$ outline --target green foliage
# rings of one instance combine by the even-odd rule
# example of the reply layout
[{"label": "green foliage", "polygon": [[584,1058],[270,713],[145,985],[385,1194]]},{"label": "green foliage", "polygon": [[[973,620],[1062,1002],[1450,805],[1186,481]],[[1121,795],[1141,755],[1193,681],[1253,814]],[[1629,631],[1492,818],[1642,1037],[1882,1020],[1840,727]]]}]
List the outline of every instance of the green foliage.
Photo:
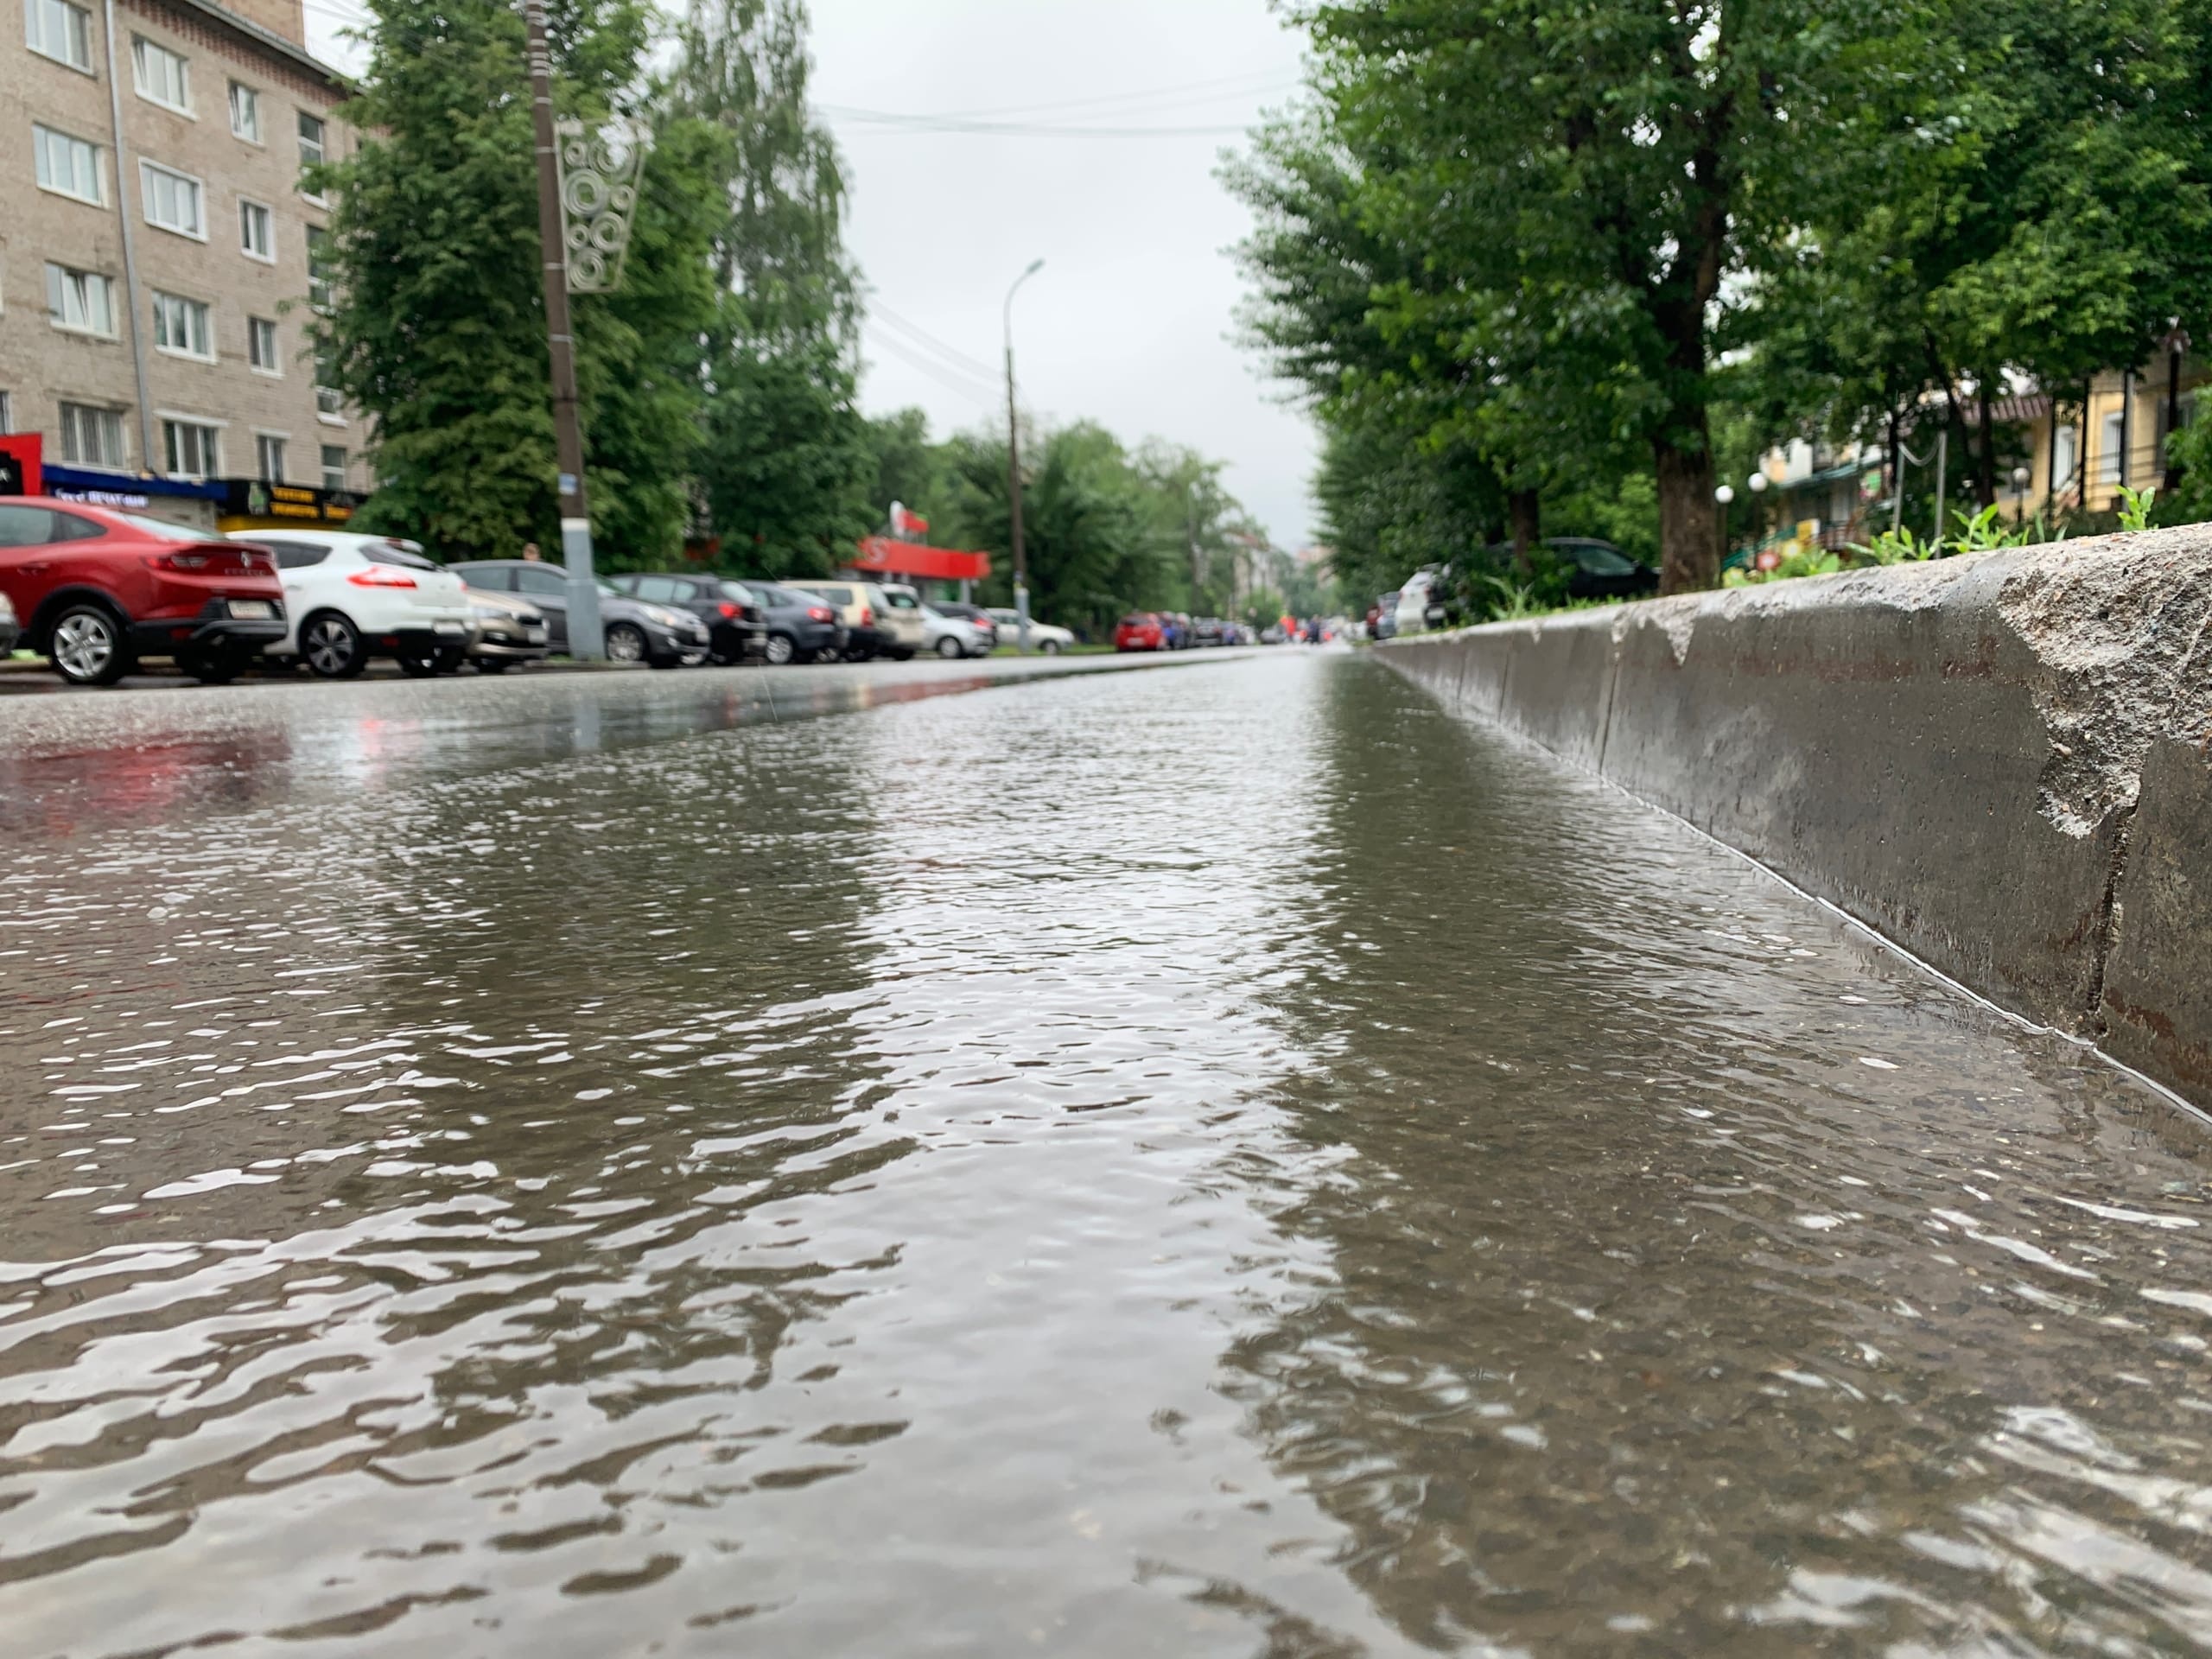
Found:
[{"label": "green foliage", "polygon": [[711,265],[722,295],[704,335],[705,441],[697,471],[712,533],[721,540],[723,562],[741,572],[772,575],[820,574],[849,559],[854,542],[872,531],[887,503],[872,501],[874,455],[867,425],[855,410],[858,282],[842,243],[846,190],[836,143],[808,105],[807,14],[802,0],[697,0],[679,31],[680,54],[668,92],[671,109],[721,136],[725,164],[715,181]]},{"label": "green foliage", "polygon": [[[1241,576],[1248,586],[1264,539],[1222,481],[1223,467],[1186,448],[1154,442],[1132,451],[1099,425],[1082,423],[1023,437],[1025,542],[1035,614],[1099,635],[1132,607],[1229,615]],[[991,553],[995,573],[983,591],[992,604],[1013,602],[1006,443],[1000,434],[966,434],[933,443],[923,412],[911,409],[869,423],[866,435],[877,494],[887,503],[896,499],[931,520],[933,542]]]},{"label": "green foliage", "polygon": [[2119,528],[2124,532],[2139,532],[2148,529],[2158,492],[2155,487],[2147,487],[2139,491],[2122,483],[2117,487],[2120,501],[2119,512]]},{"label": "green foliage", "polygon": [[[1829,135],[1906,56],[1918,0],[1878,0],[1840,10],[1815,0],[1779,0],[1757,7],[1653,7],[1645,0],[1313,0],[1295,10],[1314,42],[1313,106],[1263,134],[1255,162],[1230,175],[1260,223],[1243,255],[1260,287],[1251,331],[1351,451],[1400,442],[1432,464],[1464,457],[1484,472],[1492,526],[1517,501],[1527,540],[1529,499],[1610,498],[1631,471],[1645,475],[1668,588],[1709,586],[1716,572],[1712,407],[1719,391],[1713,321],[1733,309],[1753,276],[1786,257],[1789,232],[1828,173]],[[1362,556],[1402,566],[1389,532],[1408,531],[1433,550],[1432,506],[1444,481],[1407,479],[1364,500]]]},{"label": "green foliage", "polygon": [[1921,540],[1910,527],[1901,526],[1878,534],[1872,543],[1854,545],[1851,550],[1857,563],[1880,565],[1923,562],[1941,556],[1942,544],[1940,539]]},{"label": "green foliage", "polygon": [[[354,156],[322,169],[319,183],[335,197],[325,266],[334,281],[334,303],[310,326],[329,380],[370,417],[379,488],[360,519],[365,526],[406,531],[453,554],[512,554],[524,540],[556,541],[557,507],[538,251],[533,147],[521,17],[512,6],[473,0],[433,8],[372,0],[368,72],[345,114],[362,138]],[[683,343],[704,321],[705,283],[682,272],[657,273],[697,247],[697,227],[687,219],[682,173],[697,154],[689,135],[670,134],[671,156],[650,168],[639,231],[644,283],[613,303],[581,302],[576,321],[595,526],[618,545],[666,548],[683,531],[682,494],[656,477],[672,455],[680,477],[696,404]],[[649,12],[637,0],[574,0],[552,10],[552,43],[563,110],[592,121],[629,105],[647,41]]]},{"label": "green foliage", "polygon": [[[1643,0],[1303,0],[1289,8],[1313,41],[1310,102],[1259,133],[1252,158],[1228,173],[1257,222],[1242,253],[1255,289],[1246,332],[1313,406],[1325,438],[1318,496],[1346,580],[1370,593],[1520,530],[1597,534],[1663,563],[1670,591],[1709,579],[1713,483],[1742,479],[1756,453],[1790,435],[1885,442],[1897,416],[1916,446],[1949,427],[1952,486],[1986,508],[2021,454],[1998,401],[2020,379],[2068,395],[2095,374],[2139,365],[2177,320],[2202,334],[2212,296],[2212,0],[1872,0],[1868,5],[1650,6]],[[2183,480],[2154,510],[2162,523],[2212,517],[2212,439],[2184,432],[2174,446]],[[1757,523],[1747,499],[1728,510],[1739,536]]]}]

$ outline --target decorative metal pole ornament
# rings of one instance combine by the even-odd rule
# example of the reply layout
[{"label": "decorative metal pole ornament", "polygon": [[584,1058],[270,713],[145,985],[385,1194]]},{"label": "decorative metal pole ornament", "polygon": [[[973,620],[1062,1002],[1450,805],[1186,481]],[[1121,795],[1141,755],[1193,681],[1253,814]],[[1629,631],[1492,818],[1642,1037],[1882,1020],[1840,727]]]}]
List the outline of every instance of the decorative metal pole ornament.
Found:
[{"label": "decorative metal pole ornament", "polygon": [[645,131],[624,124],[588,134],[581,121],[568,118],[557,122],[560,195],[569,291],[578,294],[610,292],[619,288],[635,214],[638,183],[646,149]]}]

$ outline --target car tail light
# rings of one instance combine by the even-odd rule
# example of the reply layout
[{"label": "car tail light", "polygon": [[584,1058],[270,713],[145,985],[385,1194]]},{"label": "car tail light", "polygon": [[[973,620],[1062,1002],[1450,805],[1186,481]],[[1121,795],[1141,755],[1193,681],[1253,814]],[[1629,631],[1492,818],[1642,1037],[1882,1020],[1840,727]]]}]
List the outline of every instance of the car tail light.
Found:
[{"label": "car tail light", "polygon": [[741,615],[741,608],[734,603],[724,601],[719,607],[719,613],[726,620],[734,620]]},{"label": "car tail light", "polygon": [[829,608],[817,606],[809,607],[807,613],[809,620],[822,623],[828,623],[835,620],[833,613]]},{"label": "car tail light", "polygon": [[210,556],[203,552],[185,551],[149,556],[145,561],[151,569],[190,573],[204,571],[210,564]]},{"label": "car tail light", "polygon": [[348,575],[348,584],[365,588],[416,589],[418,585],[414,576],[404,570],[381,565],[372,565]]},{"label": "car tail light", "polygon": [[860,614],[860,626],[863,627],[873,626],[874,620],[872,609],[863,606]]}]

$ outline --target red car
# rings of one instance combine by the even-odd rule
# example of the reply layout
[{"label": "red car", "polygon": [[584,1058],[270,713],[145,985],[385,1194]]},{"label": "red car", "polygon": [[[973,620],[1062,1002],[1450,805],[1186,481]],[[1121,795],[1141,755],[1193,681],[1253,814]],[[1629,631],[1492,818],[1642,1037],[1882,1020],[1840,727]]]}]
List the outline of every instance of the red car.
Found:
[{"label": "red car", "polygon": [[1122,619],[1116,627],[1114,642],[1116,652],[1155,652],[1166,649],[1166,637],[1163,620],[1158,613],[1132,613]]},{"label": "red car", "polygon": [[23,625],[22,644],[48,655],[60,677],[76,684],[111,685],[144,657],[171,658],[183,671],[209,684],[226,682],[285,633],[282,589],[273,554],[130,513],[40,496],[0,500],[0,586]]}]

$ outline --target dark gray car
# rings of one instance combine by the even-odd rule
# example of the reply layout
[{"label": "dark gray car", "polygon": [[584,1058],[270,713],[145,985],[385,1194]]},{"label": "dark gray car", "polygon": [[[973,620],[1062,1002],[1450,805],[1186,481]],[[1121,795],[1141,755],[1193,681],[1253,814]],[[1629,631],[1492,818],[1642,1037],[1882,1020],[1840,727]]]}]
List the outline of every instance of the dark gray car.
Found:
[{"label": "dark gray car", "polygon": [[[712,642],[704,624],[690,613],[626,597],[602,582],[598,586],[607,657],[616,662],[645,662],[659,669],[677,668],[689,659],[703,661]],[[569,650],[567,622],[569,576],[565,566],[535,561],[504,560],[452,563],[446,567],[474,589],[523,595],[544,613],[550,628],[551,649],[557,654]]]}]

